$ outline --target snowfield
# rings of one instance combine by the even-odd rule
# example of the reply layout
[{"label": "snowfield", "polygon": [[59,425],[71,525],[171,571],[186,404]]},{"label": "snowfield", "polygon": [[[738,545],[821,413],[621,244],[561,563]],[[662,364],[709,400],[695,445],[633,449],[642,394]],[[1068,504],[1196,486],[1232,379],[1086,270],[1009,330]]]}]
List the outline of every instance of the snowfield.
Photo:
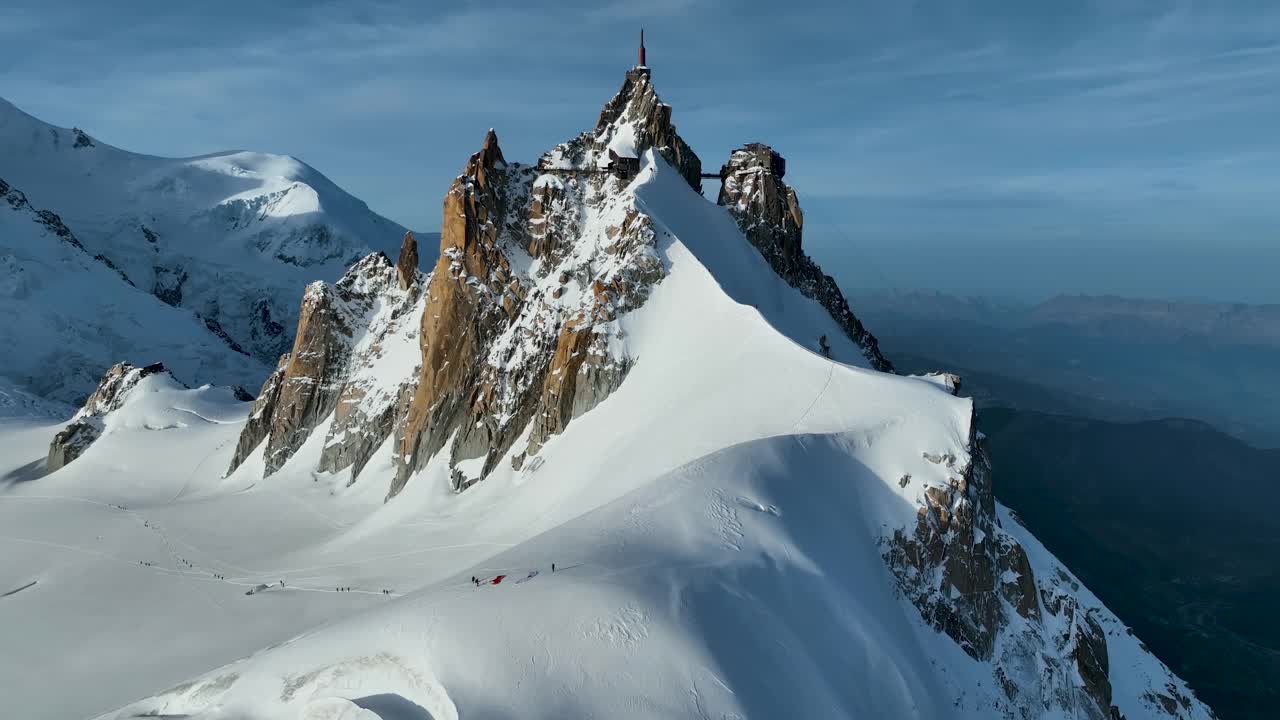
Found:
[{"label": "snowfield", "polygon": [[[925,487],[947,483],[948,470],[925,455],[967,458],[973,405],[929,380],[891,375],[833,361],[817,353],[817,337],[828,335],[838,357],[861,357],[824,309],[781,281],[739,232],[726,211],[704,200],[652,151],[628,191],[654,220],[666,275],[642,307],[617,321],[616,339],[637,362],[619,388],[556,436],[518,472],[506,458],[486,480],[459,495],[451,491],[446,453],[437,456],[392,502],[382,503],[393,471],[390,439],[349,487],[349,473],[313,473],[328,429],[322,427],[280,471],[262,481],[262,448],[230,477],[222,478],[249,408],[220,387],[181,388],[162,375],[147,377],[84,456],[56,473],[35,479],[56,423],[33,417],[0,420],[0,578],[18,592],[0,598],[0,691],[8,712],[22,718],[137,717],[453,720],[460,718],[986,718],[1002,716],[1006,702],[988,664],[972,659],[901,596],[881,554],[894,529],[913,527]],[[1155,716],[1139,694],[1169,673],[1084,589],[1080,603],[1099,610],[1117,668],[1133,682],[1116,682],[1114,701],[1130,720]],[[1001,523],[1026,546],[1037,578],[1065,571],[1003,510]],[[1057,707],[1036,717],[1072,717]]]}]

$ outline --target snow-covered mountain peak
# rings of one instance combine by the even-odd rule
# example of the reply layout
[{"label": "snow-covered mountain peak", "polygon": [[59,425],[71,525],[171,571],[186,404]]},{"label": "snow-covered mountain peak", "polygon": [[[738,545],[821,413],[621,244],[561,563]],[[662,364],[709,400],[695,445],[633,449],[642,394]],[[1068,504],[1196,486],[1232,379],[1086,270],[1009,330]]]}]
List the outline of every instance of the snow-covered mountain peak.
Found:
[{"label": "snow-covered mountain peak", "polygon": [[[77,130],[53,127],[4,102],[0,104],[0,177],[22,190],[33,205],[56,213],[91,253],[110,262],[135,286],[165,302],[190,311],[232,350],[246,352],[260,362],[270,363],[292,343],[288,330],[298,322],[296,299],[303,286],[316,279],[335,281],[348,265],[373,250],[393,251],[405,229],[381,217],[304,162],[290,156],[246,151],[223,152],[187,158],[166,158],[127,152]],[[90,371],[95,376],[105,364]]]},{"label": "snow-covered mountain peak", "polygon": [[[241,426],[175,432],[161,444],[147,425],[123,427],[41,484],[84,498],[128,472],[130,494],[167,519],[155,542],[221,596],[206,617],[204,665],[163,644],[137,661],[170,681],[206,672],[159,694],[124,675],[132,697],[152,694],[111,716],[252,717],[657,717],[1171,718],[1203,720],[1210,713],[1121,623],[998,505],[992,492],[993,466],[970,399],[958,397],[955,378],[894,375],[830,278],[802,252],[803,217],[780,155],[764,145],[746,145],[725,164],[719,204],[700,194],[701,162],[676,131],[646,68],[635,68],[593,128],[526,165],[506,158],[492,129],[445,195],[440,251],[429,274],[418,272],[417,241],[406,235],[397,263],[369,253],[338,280],[306,286],[291,351],[282,356]],[[181,452],[203,458],[179,471],[123,461],[146,446],[169,459]],[[164,604],[174,618],[200,604],[138,594],[137,603]],[[171,387],[148,398],[174,411],[190,397]],[[337,618],[351,607],[353,586],[368,612]],[[160,660],[184,658],[181,674]]]},{"label": "snow-covered mountain peak", "polygon": [[106,368],[123,359],[141,364],[161,358],[186,381],[208,378],[223,384],[256,385],[264,370],[255,360],[229,347],[226,339],[211,332],[208,323],[138,288],[107,256],[92,253],[59,215],[47,209],[34,207],[24,192],[0,179],[0,346],[0,368],[17,390],[64,404],[80,404]]},{"label": "snow-covered mountain peak", "polygon": [[[418,334],[422,361],[418,376],[401,379],[402,406],[396,411],[397,473],[388,495],[393,496],[439,452],[447,455],[454,487],[460,489],[487,477],[502,461],[518,469],[549,439],[610,394],[623,381],[637,354],[618,322],[643,305],[669,269],[658,249],[674,230],[661,227],[646,198],[655,192],[683,215],[705,218],[720,247],[704,245],[705,228],[692,232],[714,280],[799,343],[846,362],[887,369],[870,335],[854,319],[838,290],[800,251],[797,227],[786,267],[770,268],[768,247],[743,244],[733,217],[700,197],[701,161],[676,132],[670,107],[659,100],[646,69],[628,71],[622,89],[606,104],[595,127],[545,153],[534,167],[507,160],[492,128],[446,194],[440,254],[425,293],[426,304]],[[805,296],[825,295],[815,315],[806,300],[779,302],[772,289],[780,278]],[[745,201],[734,208],[739,222],[763,225],[775,208]],[[324,414],[317,414],[288,433],[305,434],[322,425]],[[257,428],[247,430],[241,450],[250,449],[267,437]],[[325,407],[342,391],[338,382],[327,384]],[[683,182],[683,192],[671,190],[666,180],[672,173]],[[290,381],[284,370],[268,387]],[[377,436],[385,436],[386,421],[379,419]],[[232,469],[249,456],[239,452]],[[312,378],[313,368],[302,368],[303,377]]]}]

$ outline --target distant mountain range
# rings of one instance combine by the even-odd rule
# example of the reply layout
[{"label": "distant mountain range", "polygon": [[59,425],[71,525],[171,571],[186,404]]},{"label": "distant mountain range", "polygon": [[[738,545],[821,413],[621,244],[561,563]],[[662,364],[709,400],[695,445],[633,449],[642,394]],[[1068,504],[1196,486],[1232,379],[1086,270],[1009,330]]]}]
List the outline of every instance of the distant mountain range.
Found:
[{"label": "distant mountain range", "polygon": [[897,315],[1013,329],[1058,325],[1071,327],[1094,336],[1155,341],[1201,341],[1248,347],[1280,349],[1280,304],[1266,305],[1131,298],[1111,295],[1058,295],[1038,303],[1026,303],[994,297],[956,295],[930,290],[856,291],[853,296],[861,306],[880,315]]},{"label": "distant mountain range", "polygon": [[1097,337],[1123,338],[1135,342],[1195,342],[1244,347],[1280,349],[1280,304],[1254,305],[1239,303],[1205,303],[1126,298],[1113,296],[1061,295],[1034,306],[1030,312],[1032,323],[1039,325],[1063,325]]},{"label": "distant mountain range", "polygon": [[1196,417],[1259,447],[1280,447],[1280,383],[1275,380],[1280,363],[1280,305],[1207,304],[1085,296],[1062,296],[1034,305],[922,291],[855,292],[851,304],[882,342],[890,361],[911,371],[943,368],[964,374],[969,391],[984,404],[1080,414],[1114,420],[1136,420],[1175,417]]}]

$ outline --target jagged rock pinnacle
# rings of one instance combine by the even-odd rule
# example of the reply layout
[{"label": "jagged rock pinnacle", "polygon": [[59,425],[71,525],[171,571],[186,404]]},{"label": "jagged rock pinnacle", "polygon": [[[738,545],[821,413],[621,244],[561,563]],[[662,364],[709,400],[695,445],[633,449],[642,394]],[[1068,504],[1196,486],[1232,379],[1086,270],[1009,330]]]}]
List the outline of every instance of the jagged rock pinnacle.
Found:
[{"label": "jagged rock pinnacle", "polygon": [[419,260],[416,240],[411,231],[405,234],[400,251],[396,267],[399,287],[406,290],[416,282],[419,266]]},{"label": "jagged rock pinnacle", "polygon": [[892,366],[879,351],[877,339],[866,330],[850,309],[835,280],[824,273],[804,252],[802,246],[803,216],[795,191],[782,180],[785,170],[785,159],[770,147],[759,143],[752,143],[735,150],[721,171],[722,185],[717,203],[728,209],[749,241],[760,251],[776,273],[790,285],[821,304],[827,310],[849,338],[861,348],[865,357],[878,370],[892,372]]},{"label": "jagged rock pinnacle", "polygon": [[480,155],[484,166],[491,168],[496,166],[500,166],[506,163],[499,145],[498,138],[495,130],[491,127],[487,132],[481,148]]},{"label": "jagged rock pinnacle", "polygon": [[619,133],[630,134],[632,150],[637,158],[648,148],[654,149],[676,168],[695,190],[701,191],[701,161],[693,150],[678,134],[672,119],[672,106],[661,101],[651,80],[648,68],[637,67],[627,71],[622,87],[603,107],[596,124],[594,138],[602,154]]}]

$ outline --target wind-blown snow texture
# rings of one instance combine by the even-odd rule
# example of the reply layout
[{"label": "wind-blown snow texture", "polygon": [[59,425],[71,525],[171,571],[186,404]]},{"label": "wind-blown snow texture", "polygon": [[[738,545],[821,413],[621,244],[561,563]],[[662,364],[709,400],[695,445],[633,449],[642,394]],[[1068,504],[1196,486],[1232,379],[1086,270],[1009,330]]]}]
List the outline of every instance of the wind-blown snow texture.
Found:
[{"label": "wind-blown snow texture", "polygon": [[[371,211],[312,168],[292,157],[238,151],[179,160],[141,155],[114,148],[76,129],[57,128],[37,120],[0,98],[0,180],[23,194],[32,209],[50,212],[110,274],[64,258],[66,251],[46,248],[39,229],[16,227],[12,216],[0,232],[0,264],[9,278],[0,289],[0,310],[16,320],[4,324],[22,344],[0,348],[0,369],[31,392],[62,402],[79,400],[93,388],[92,380],[114,362],[127,359],[139,364],[162,358],[186,383],[201,380],[257,386],[277,357],[291,346],[301,288],[315,279],[334,280],[353,262],[374,249],[393,249],[406,230]],[[154,306],[166,304],[186,311],[176,314]],[[183,329],[198,324],[198,333]]]},{"label": "wind-blown snow texture", "polygon": [[[975,718],[1206,718],[1209,711],[991,497],[970,400],[953,396],[943,380],[878,373],[825,308],[779,278],[725,209],[707,202],[666,158],[647,148],[638,177],[612,192],[605,205],[639,212],[661,273],[640,302],[608,321],[610,353],[630,359],[624,379],[596,404],[543,438],[535,455],[517,441],[462,493],[452,452],[433,453],[397,495],[384,503],[386,484],[402,466],[399,437],[386,437],[353,485],[350,472],[317,470],[334,434],[328,414],[277,471],[265,477],[262,445],[224,479],[249,409],[218,388],[182,389],[159,374],[143,379],[104,421],[103,435],[72,464],[37,481],[41,460],[27,446],[59,429],[40,420],[8,421],[0,435],[0,476],[12,483],[0,496],[1,575],[26,588],[0,599],[0,633],[21,651],[0,655],[0,691],[23,717],[138,716],[213,718],[762,718],[795,717]],[[981,569],[997,544],[1010,563],[980,604],[959,596],[954,562]],[[409,330],[373,311],[382,342],[401,343]],[[993,611],[957,629],[948,614],[974,607]],[[386,369],[413,374],[393,350]],[[120,606],[140,622],[115,622]]]}]

